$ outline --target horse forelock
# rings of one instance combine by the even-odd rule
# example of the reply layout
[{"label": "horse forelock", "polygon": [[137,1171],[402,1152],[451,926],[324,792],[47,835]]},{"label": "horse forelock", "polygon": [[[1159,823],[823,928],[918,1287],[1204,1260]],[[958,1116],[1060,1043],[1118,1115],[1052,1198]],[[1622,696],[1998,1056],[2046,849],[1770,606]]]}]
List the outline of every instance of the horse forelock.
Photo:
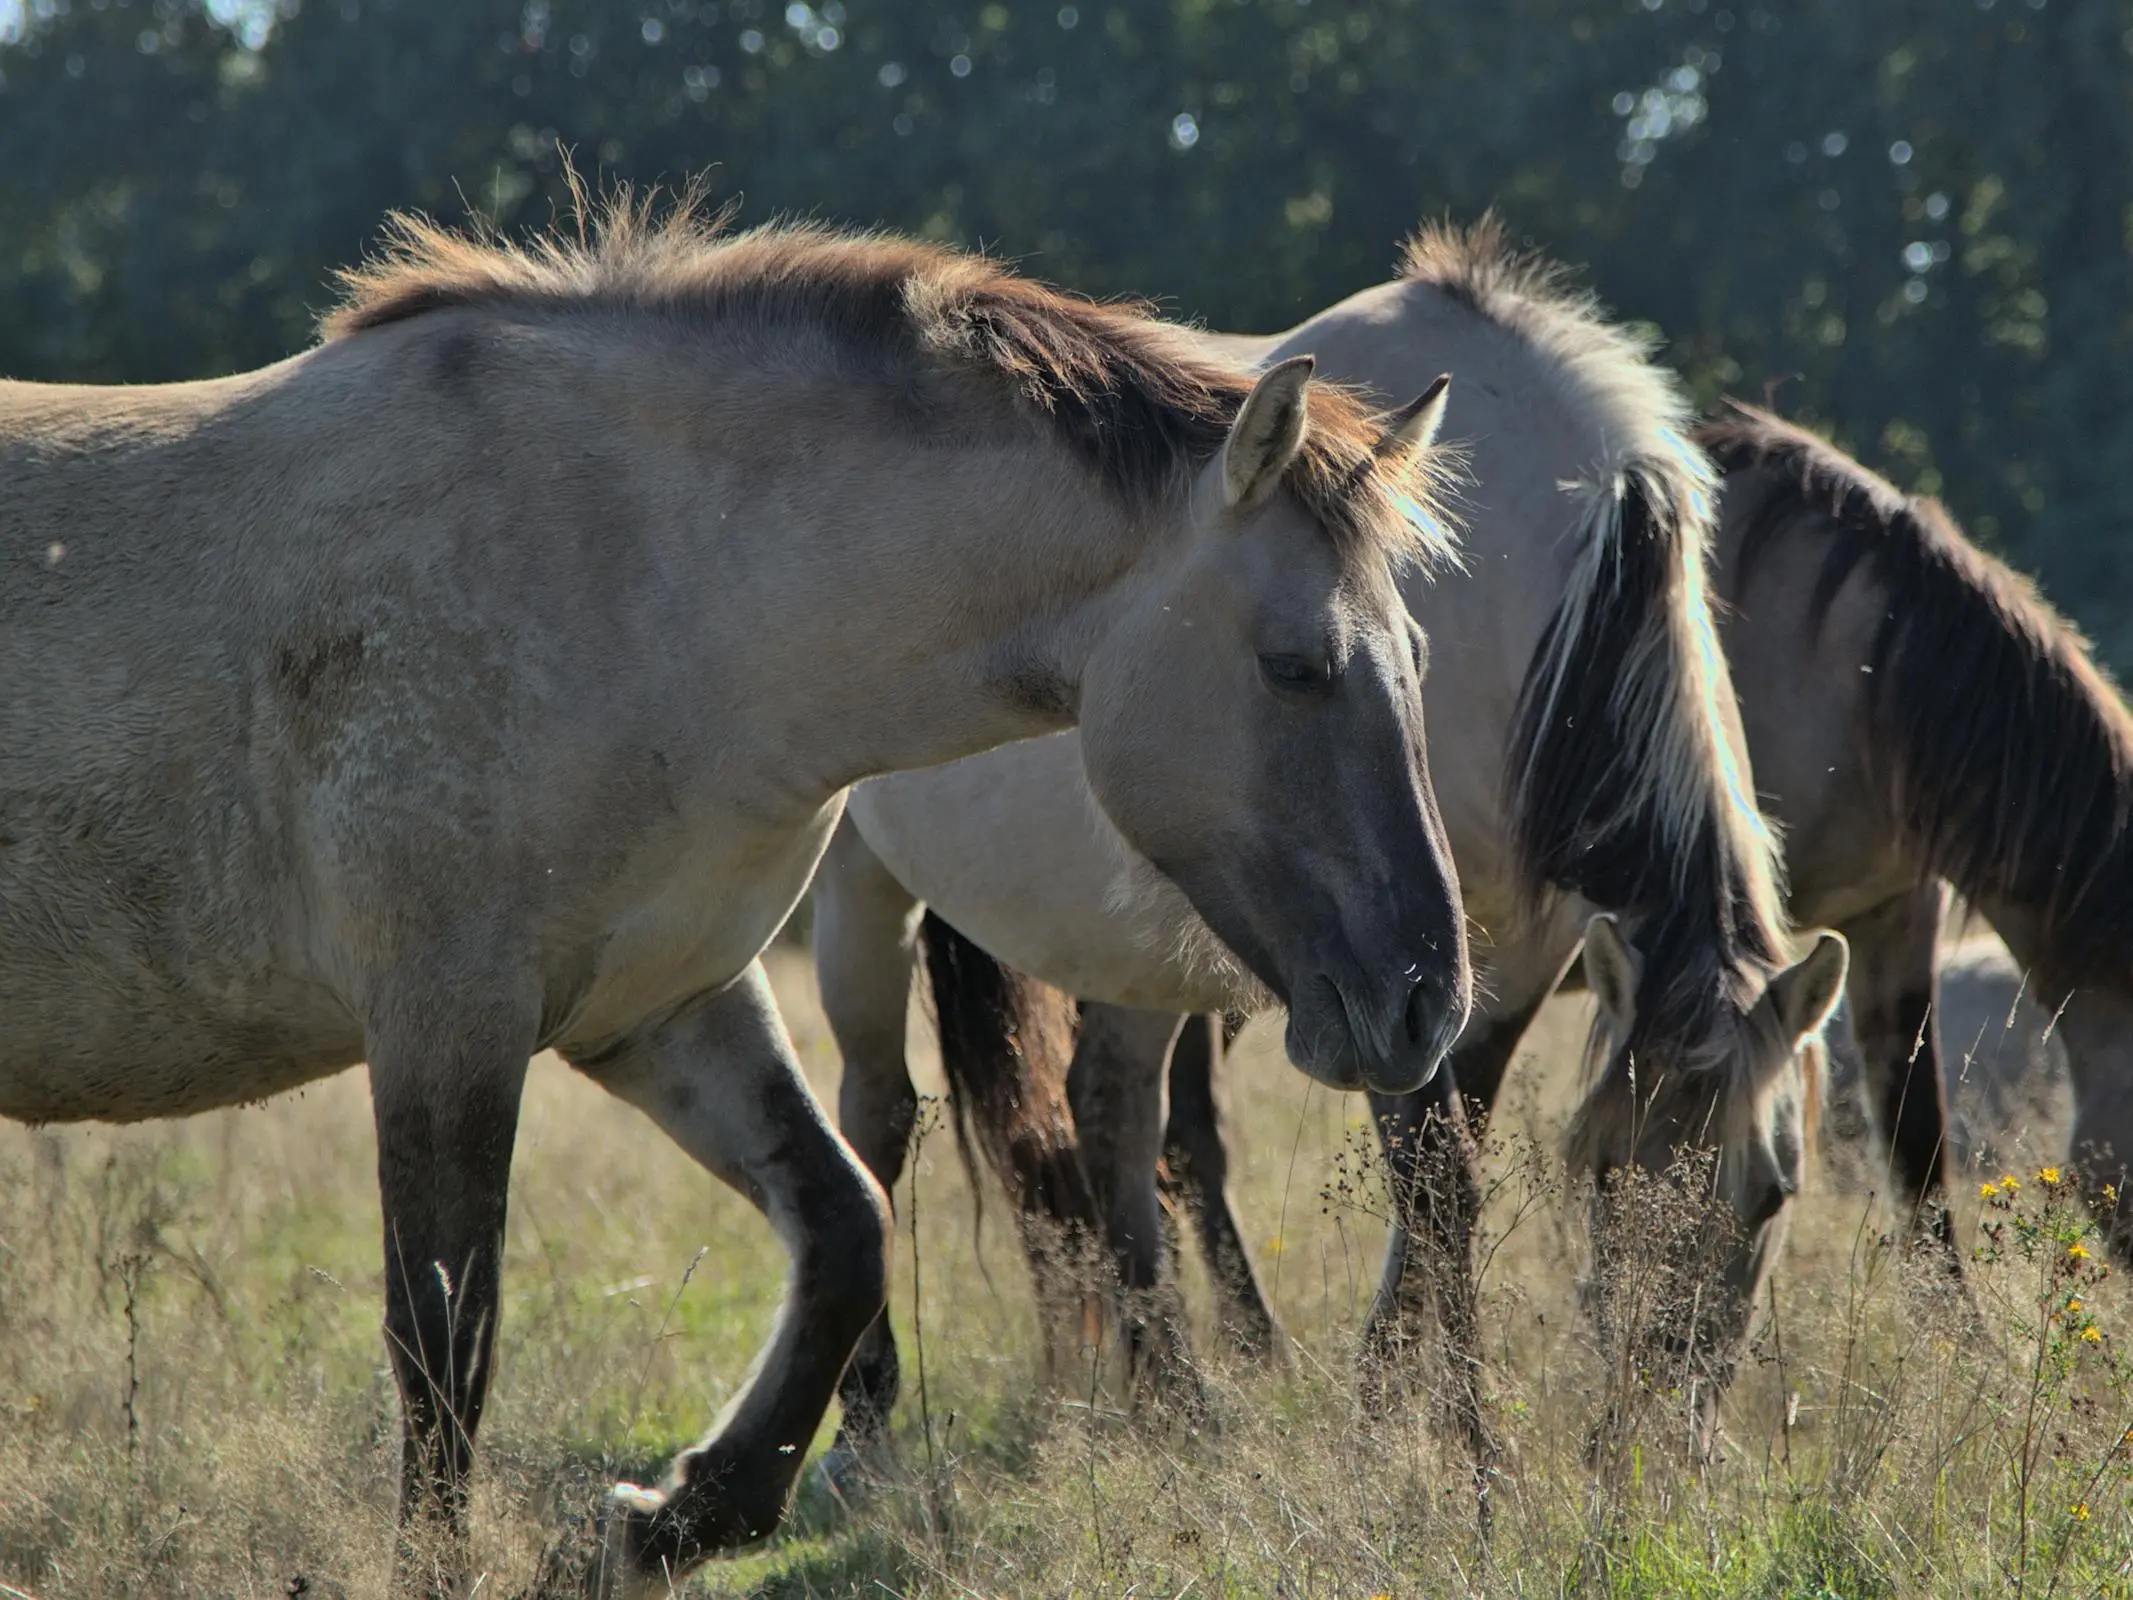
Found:
[{"label": "horse forelock", "polygon": [[1589,1171],[1634,1161],[1653,1130],[1671,1133],[1677,1145],[1715,1147],[1731,1151],[1771,1135],[1782,1113],[1789,1088],[1809,1126],[1804,1136],[1812,1157],[1813,1119],[1819,1117],[1824,1063],[1820,1038],[1811,1038],[1795,1050],[1768,1006],[1725,1004],[1686,1035],[1676,1026],[1647,1027],[1646,992],[1641,990],[1629,1037],[1618,1038],[1603,1017],[1596,1017],[1585,1047],[1585,1090],[1566,1135],[1565,1152],[1574,1169]]},{"label": "horse forelock", "polygon": [[1908,497],[1825,441],[1762,410],[1734,402],[1729,417],[1706,426],[1701,435],[1726,474],[1742,530],[1735,583],[1745,586],[1760,556],[1786,535],[1811,530],[1830,538],[1809,602],[1810,626],[1819,630],[1848,578],[1863,567],[1887,597],[1870,644],[1866,750],[1893,816],[1921,852],[1925,872],[1947,877],[1975,901],[2009,900],[2040,916],[2054,980],[2133,984],[2133,715],[2075,627],[2055,612],[2027,580],[1970,543],[1938,501]]},{"label": "horse forelock", "polygon": [[[908,238],[790,222],[731,231],[731,208],[710,209],[692,188],[665,204],[624,187],[596,200],[580,193],[581,226],[520,242],[399,213],[388,220],[381,251],[340,276],[342,299],[320,325],[329,342],[445,309],[486,307],[521,314],[621,309],[689,322],[794,322],[815,326],[839,341],[904,360],[922,378],[932,362],[1001,381],[1108,489],[1136,508],[1172,502],[1220,449],[1253,383],[1252,375],[1212,360],[1138,302],[1099,302],[1026,278],[996,260]],[[1344,388],[1314,381],[1309,396],[1309,426],[1283,482],[1347,564],[1437,565],[1453,558],[1450,521],[1438,505],[1449,458],[1434,451],[1385,451],[1383,418]]]}]

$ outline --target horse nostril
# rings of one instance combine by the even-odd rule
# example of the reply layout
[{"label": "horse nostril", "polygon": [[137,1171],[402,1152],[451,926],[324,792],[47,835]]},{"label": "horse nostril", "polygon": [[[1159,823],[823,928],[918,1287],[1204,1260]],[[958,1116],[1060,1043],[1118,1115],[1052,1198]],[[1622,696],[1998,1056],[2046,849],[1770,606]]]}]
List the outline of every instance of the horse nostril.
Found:
[{"label": "horse nostril", "polygon": [[1405,1027],[1409,1045],[1420,1045],[1429,1031],[1426,1000],[1428,985],[1426,979],[1417,979],[1411,987],[1405,1010]]}]

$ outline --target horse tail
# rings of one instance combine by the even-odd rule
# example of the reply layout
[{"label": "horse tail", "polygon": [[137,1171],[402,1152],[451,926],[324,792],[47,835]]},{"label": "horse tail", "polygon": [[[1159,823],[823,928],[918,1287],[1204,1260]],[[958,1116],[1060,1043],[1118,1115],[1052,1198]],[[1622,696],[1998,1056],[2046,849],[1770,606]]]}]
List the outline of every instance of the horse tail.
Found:
[{"label": "horse tail", "polygon": [[978,1152],[990,1163],[1024,1221],[1041,1220],[1069,1229],[1094,1229],[1097,1211],[1080,1159],[1065,1087],[1076,1031],[1072,997],[1006,967],[929,910],[923,917],[921,934],[954,1133],[963,1164],[978,1189]]}]

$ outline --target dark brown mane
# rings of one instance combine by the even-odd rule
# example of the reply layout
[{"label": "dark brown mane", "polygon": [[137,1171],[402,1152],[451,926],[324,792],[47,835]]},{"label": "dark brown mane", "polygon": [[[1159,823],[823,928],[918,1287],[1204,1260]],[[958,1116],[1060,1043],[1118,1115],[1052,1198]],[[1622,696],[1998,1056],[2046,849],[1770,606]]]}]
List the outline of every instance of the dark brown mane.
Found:
[{"label": "dark brown mane", "polygon": [[1788,533],[1812,527],[1831,538],[1810,602],[1812,625],[1819,628],[1846,581],[1862,564],[1889,599],[1871,644],[1870,741],[1894,814],[1923,850],[1927,870],[1949,879],[1975,902],[2008,901],[2042,917],[2057,981],[2133,980],[2133,717],[2077,631],[2042,599],[2027,580],[1968,542],[1937,500],[1908,497],[1827,443],[1760,410],[1735,403],[1732,417],[1705,426],[1700,438],[1725,473],[1730,513],[1745,520],[1737,570],[1743,586],[1758,557]]},{"label": "dark brown mane", "polygon": [[[488,307],[516,313],[621,310],[705,323],[811,328],[874,358],[922,369],[931,361],[991,374],[1004,382],[1112,490],[1136,506],[1159,502],[1217,452],[1252,383],[1251,375],[1209,361],[1140,305],[1098,303],[1025,278],[986,258],[886,234],[850,234],[812,225],[775,225],[733,234],[686,195],[665,210],[623,191],[596,205],[581,237],[545,236],[523,244],[452,230],[405,214],[389,220],[383,252],[341,276],[343,299],[321,326],[331,341],[450,307]],[[1311,393],[1309,432],[1285,483],[1348,559],[1375,555],[1399,561],[1442,556],[1441,520],[1428,515],[1431,462],[1383,461],[1375,453],[1382,432],[1370,410],[1344,391],[1317,383]]]}]

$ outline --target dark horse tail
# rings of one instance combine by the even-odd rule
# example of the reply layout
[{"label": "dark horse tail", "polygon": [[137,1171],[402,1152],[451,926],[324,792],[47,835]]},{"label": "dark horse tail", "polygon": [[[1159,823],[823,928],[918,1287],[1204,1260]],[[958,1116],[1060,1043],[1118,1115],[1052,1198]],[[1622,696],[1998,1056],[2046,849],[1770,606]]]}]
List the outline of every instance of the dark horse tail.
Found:
[{"label": "dark horse tail", "polygon": [[1096,1207],[1080,1161],[1065,1090],[1075,1035],[1075,1012],[1072,998],[1010,969],[928,910],[923,919],[921,937],[937,1022],[940,1051],[958,1149],[976,1185],[978,1152],[997,1173],[1024,1224],[1038,1219],[1071,1230],[1096,1228]]},{"label": "dark horse tail", "polygon": [[1849,576],[1863,564],[1888,599],[1870,647],[1867,714],[1873,776],[1933,874],[1946,878],[1974,902],[2012,904],[2038,918],[2050,983],[2127,983],[2133,977],[2133,718],[2075,629],[2044,602],[2026,580],[1968,542],[1936,500],[1909,497],[1816,437],[1759,410],[1735,403],[1732,416],[1704,427],[1700,439],[1727,475],[1728,511],[1743,527],[1735,580],[1742,583],[1762,552],[1793,528],[1830,539],[1812,597],[1811,625],[1819,627]]}]

